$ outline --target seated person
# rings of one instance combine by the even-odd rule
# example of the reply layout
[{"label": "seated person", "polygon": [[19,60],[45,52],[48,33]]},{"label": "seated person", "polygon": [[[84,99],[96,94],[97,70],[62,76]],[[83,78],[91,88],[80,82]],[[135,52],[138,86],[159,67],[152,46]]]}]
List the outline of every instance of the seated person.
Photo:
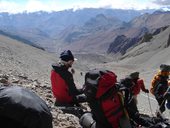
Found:
[{"label": "seated person", "polygon": [[59,63],[55,64],[52,65],[51,78],[52,91],[54,96],[56,99],[55,105],[58,106],[71,106],[78,105],[78,103],[83,102],[85,102],[85,95],[83,98],[83,95],[79,95],[83,93],[82,89],[77,89],[73,79],[73,77],[72,73],[67,70],[71,67],[74,62],[74,57],[71,51],[69,50],[65,50],[67,51],[63,51],[60,55],[60,59]]},{"label": "seated person", "polygon": [[[72,73],[67,69],[71,68],[74,61],[75,60],[73,55],[71,51],[69,50],[64,50],[60,55],[60,62],[52,65],[51,77],[51,81],[53,96],[54,96],[56,100],[54,105],[61,108],[63,112],[73,114],[77,116],[80,116],[78,115],[77,114],[77,110],[78,109],[74,110],[75,107],[79,107],[81,105],[78,103],[86,102],[86,97],[83,93],[82,89],[77,89],[73,79],[73,77]],[[72,107],[74,108],[71,108]]]}]

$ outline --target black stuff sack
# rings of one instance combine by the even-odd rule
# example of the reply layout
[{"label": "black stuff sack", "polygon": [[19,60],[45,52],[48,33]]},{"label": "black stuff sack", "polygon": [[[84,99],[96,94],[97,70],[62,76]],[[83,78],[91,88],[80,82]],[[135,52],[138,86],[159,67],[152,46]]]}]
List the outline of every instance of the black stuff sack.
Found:
[{"label": "black stuff sack", "polygon": [[46,103],[40,97],[30,90],[22,87],[16,86],[5,87],[1,86],[0,89],[0,117],[1,127],[4,128],[52,128],[52,116],[48,107]]}]

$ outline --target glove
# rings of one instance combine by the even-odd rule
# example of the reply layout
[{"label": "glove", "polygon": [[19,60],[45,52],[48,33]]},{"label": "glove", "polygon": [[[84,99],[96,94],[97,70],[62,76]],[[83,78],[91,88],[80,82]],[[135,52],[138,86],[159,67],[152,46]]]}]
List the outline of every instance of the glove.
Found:
[{"label": "glove", "polygon": [[76,99],[78,103],[86,102],[87,101],[87,97],[83,94],[82,95],[78,95],[77,94]]},{"label": "glove", "polygon": [[71,73],[74,74],[75,74],[75,71],[72,67],[71,69]]},{"label": "glove", "polygon": [[83,91],[85,90],[81,89],[77,89],[79,93],[79,94],[83,94]]},{"label": "glove", "polygon": [[146,88],[145,93],[149,93],[149,90],[147,89]]}]

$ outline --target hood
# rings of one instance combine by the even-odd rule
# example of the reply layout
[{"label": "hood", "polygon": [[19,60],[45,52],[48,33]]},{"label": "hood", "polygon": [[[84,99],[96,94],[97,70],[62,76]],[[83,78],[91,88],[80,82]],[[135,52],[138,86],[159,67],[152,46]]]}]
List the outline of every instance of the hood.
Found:
[{"label": "hood", "polygon": [[60,63],[56,64],[52,64],[52,69],[59,73],[59,72],[64,71],[69,69],[64,65],[63,65]]}]

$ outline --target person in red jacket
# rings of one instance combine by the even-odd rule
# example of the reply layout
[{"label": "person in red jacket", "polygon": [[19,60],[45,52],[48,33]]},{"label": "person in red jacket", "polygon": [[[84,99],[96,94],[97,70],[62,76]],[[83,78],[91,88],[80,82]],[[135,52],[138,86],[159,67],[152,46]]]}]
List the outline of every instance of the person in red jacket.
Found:
[{"label": "person in red jacket", "polygon": [[137,100],[137,96],[140,92],[140,90],[141,90],[146,93],[149,93],[149,90],[145,88],[144,81],[144,80],[139,78],[139,72],[134,72],[129,75],[132,80],[133,80],[134,84],[134,86],[132,88],[132,93],[134,98],[136,102],[136,105],[138,103]]},{"label": "person in red jacket", "polygon": [[71,51],[69,50],[64,50],[60,55],[60,59],[59,63],[54,64],[52,65],[51,78],[51,82],[53,95],[56,99],[55,104],[57,106],[66,106],[68,107],[76,105],[81,102],[85,102],[86,98],[84,95],[79,95],[83,93],[82,89],[77,89],[73,79],[73,75],[72,74],[68,69],[71,67],[75,60],[73,55]]}]

